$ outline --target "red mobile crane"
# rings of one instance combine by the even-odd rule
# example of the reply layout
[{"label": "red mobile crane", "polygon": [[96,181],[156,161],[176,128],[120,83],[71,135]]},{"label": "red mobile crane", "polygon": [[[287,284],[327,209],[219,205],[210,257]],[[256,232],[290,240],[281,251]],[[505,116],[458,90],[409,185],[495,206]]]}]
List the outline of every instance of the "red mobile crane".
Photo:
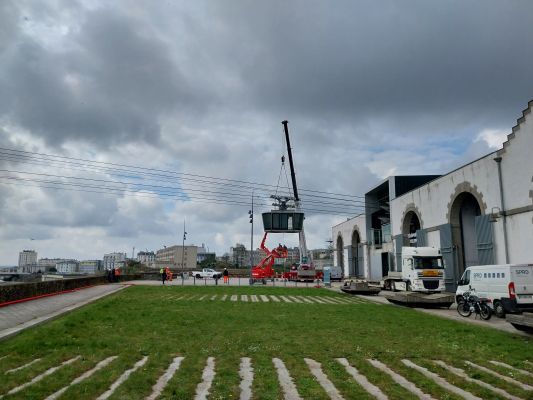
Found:
[{"label": "red mobile crane", "polygon": [[265,246],[266,236],[267,238],[267,232],[265,232],[261,244],[260,248],[267,253],[266,255],[257,266],[253,267],[252,272],[252,279],[251,284],[257,281],[261,281],[265,285],[267,279],[271,279],[275,277],[275,272],[272,266],[274,263],[276,258],[286,258],[288,254],[288,250],[286,246],[279,244],[277,248],[271,251]]}]

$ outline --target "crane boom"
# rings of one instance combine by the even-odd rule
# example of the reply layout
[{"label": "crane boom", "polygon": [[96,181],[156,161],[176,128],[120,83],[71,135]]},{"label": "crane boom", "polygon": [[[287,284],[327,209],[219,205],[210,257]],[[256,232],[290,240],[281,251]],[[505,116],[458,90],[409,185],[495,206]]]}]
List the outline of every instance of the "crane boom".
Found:
[{"label": "crane boom", "polygon": [[[294,166],[288,128],[288,122],[289,121],[285,120],[281,122],[283,124],[289,160],[293,190],[295,201],[295,206],[296,210],[300,211],[301,209],[297,186]],[[307,264],[309,263],[308,254],[305,235],[303,227],[299,234],[300,258],[300,265]]]}]

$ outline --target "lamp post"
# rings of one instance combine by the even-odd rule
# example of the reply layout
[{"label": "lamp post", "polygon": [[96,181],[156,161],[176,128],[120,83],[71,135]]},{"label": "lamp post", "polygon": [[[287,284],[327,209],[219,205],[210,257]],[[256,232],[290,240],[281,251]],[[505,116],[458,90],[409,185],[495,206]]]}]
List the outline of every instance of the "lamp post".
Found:
[{"label": "lamp post", "polygon": [[254,217],[253,218],[254,212],[254,192],[252,191],[251,211],[250,209],[249,212],[249,221],[251,225],[251,229],[250,260],[250,285],[252,282],[252,278],[253,258],[253,235],[254,227],[253,223]]},{"label": "lamp post", "polygon": [[185,221],[184,219],[183,232],[182,249],[182,253],[181,262],[182,272],[184,269],[184,252],[185,250],[184,245],[186,238],[187,231],[186,233],[185,228]]}]

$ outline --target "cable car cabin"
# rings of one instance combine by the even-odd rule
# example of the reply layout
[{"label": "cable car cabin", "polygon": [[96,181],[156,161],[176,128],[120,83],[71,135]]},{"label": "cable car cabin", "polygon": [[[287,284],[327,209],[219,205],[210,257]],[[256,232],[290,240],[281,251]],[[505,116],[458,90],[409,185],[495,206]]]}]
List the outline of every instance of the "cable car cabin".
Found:
[{"label": "cable car cabin", "polygon": [[295,211],[285,211],[276,210],[268,212],[262,213],[263,223],[265,232],[278,233],[297,233],[303,230],[304,213]]}]

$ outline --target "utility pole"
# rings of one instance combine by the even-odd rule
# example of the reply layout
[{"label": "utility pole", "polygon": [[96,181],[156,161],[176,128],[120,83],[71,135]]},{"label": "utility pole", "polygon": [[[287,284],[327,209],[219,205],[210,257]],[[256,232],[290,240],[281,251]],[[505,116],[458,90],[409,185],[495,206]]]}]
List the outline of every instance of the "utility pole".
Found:
[{"label": "utility pole", "polygon": [[185,220],[184,218],[183,231],[182,249],[181,266],[182,270],[184,270],[184,250],[185,252],[184,244],[186,239],[186,235],[187,233],[185,230]]},{"label": "utility pole", "polygon": [[254,212],[254,193],[252,190],[251,209],[248,213],[249,213],[250,222],[251,226],[251,230],[250,259],[250,281],[252,278],[253,258],[253,241],[254,223],[253,225],[254,216],[253,218]]},{"label": "utility pole", "polygon": [[132,253],[132,261],[134,258],[135,250],[135,246],[133,246]]}]

